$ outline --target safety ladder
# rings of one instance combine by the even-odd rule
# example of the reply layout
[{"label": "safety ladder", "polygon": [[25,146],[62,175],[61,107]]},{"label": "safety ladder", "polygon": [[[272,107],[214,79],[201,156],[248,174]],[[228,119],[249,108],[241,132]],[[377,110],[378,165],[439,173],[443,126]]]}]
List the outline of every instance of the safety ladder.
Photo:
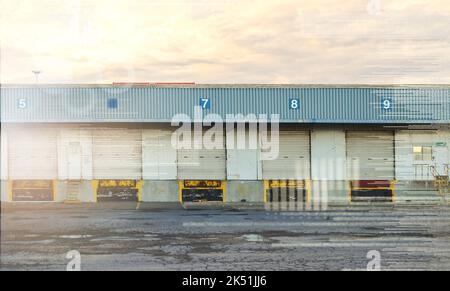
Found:
[{"label": "safety ladder", "polygon": [[435,188],[441,196],[445,197],[446,194],[449,194],[449,180],[450,180],[449,176],[450,168],[449,170],[449,165],[444,165],[444,173],[445,174],[441,175],[436,168],[436,166],[430,166],[430,171],[434,178],[434,186]]}]

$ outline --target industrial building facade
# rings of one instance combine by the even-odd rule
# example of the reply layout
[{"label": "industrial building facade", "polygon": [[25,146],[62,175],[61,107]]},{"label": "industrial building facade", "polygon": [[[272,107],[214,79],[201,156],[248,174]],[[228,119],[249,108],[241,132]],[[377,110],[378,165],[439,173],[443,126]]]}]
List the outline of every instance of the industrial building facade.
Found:
[{"label": "industrial building facade", "polygon": [[[388,201],[439,200],[445,193],[445,175],[448,183],[450,159],[450,86],[312,86],[242,85],[177,85],[73,85],[1,86],[1,173],[3,202],[87,202],[122,201],[196,203],[205,201],[224,203],[275,203],[312,208],[330,203],[350,204],[365,201]],[[179,147],[177,133],[182,126],[190,129],[191,147]],[[268,134],[266,142],[277,147],[273,154],[265,145],[263,132]],[[212,132],[215,146],[209,147],[202,142],[206,136],[211,139]],[[241,137],[247,147],[239,147],[235,144]]]}]

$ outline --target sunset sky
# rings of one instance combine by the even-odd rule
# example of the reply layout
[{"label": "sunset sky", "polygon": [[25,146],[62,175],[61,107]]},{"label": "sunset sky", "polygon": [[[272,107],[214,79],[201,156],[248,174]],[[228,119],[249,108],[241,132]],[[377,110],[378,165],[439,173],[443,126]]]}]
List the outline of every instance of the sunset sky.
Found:
[{"label": "sunset sky", "polygon": [[450,83],[450,1],[446,0],[176,0],[139,1],[127,0],[64,1],[56,0],[0,0],[0,35],[1,61],[0,82],[5,83],[35,83],[31,70],[41,70],[40,83],[101,83],[143,81],[194,81],[198,83],[403,83]]}]

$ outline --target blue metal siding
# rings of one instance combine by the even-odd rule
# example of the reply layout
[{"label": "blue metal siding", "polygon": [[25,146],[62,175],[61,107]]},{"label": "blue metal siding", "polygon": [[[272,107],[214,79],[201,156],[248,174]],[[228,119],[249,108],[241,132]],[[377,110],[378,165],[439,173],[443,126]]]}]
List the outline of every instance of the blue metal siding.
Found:
[{"label": "blue metal siding", "polygon": [[[429,87],[419,88],[386,88],[382,87],[366,88],[258,88],[254,87],[242,88],[197,88],[136,87],[132,88],[110,87],[24,88],[5,88],[1,89],[1,106],[2,122],[170,122],[174,115],[182,113],[193,117],[194,106],[198,106],[201,98],[210,98],[211,109],[204,110],[204,114],[215,113],[225,118],[227,114],[279,114],[281,122],[308,123],[401,123],[405,124],[424,123],[450,123],[450,89]],[[382,100],[387,98],[393,101],[392,109],[387,111],[382,109]],[[292,98],[299,98],[299,110],[290,109],[288,101]],[[118,109],[107,108],[109,98],[118,98]],[[26,109],[19,109],[18,104],[20,98],[26,98],[27,104]]]}]

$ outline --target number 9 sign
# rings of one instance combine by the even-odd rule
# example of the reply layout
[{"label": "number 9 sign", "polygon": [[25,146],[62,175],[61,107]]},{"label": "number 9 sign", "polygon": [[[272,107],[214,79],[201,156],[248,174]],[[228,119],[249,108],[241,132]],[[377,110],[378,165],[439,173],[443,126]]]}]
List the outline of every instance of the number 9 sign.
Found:
[{"label": "number 9 sign", "polygon": [[392,100],[390,99],[383,99],[381,105],[382,105],[382,109],[384,110],[388,110],[392,109]]}]

